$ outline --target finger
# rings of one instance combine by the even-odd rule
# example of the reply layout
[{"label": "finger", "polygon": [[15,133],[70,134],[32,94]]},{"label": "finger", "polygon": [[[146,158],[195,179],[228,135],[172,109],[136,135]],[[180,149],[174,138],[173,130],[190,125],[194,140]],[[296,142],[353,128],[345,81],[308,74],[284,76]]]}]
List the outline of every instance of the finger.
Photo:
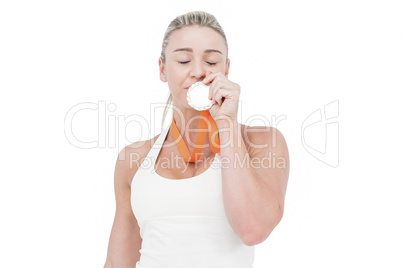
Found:
[{"label": "finger", "polygon": [[207,71],[205,75],[205,77],[202,82],[205,84],[211,83],[209,82],[213,79],[211,79],[211,74],[213,74],[213,72],[209,71]]},{"label": "finger", "polygon": [[209,91],[209,97],[212,97],[216,95],[216,91],[220,89],[218,88],[222,88],[226,86],[224,85],[228,86],[225,82],[221,77],[216,77],[212,83],[211,83]]},{"label": "finger", "polygon": [[215,98],[216,92],[218,89],[219,91],[220,84],[217,83],[217,81],[215,81],[211,83],[209,90],[209,97],[213,102],[214,104],[216,100]]},{"label": "finger", "polygon": [[215,96],[218,90],[221,89],[231,89],[232,87],[231,83],[226,79],[221,77],[217,77],[211,85],[210,88],[210,92],[211,96]]},{"label": "finger", "polygon": [[203,80],[204,83],[205,78],[206,80],[208,76],[214,72],[211,71],[206,71],[205,76]]},{"label": "finger", "polygon": [[219,89],[216,93],[214,98],[216,102],[219,106],[221,106],[223,102],[222,99],[221,89],[220,91]]},{"label": "finger", "polygon": [[233,92],[231,90],[224,87],[222,87],[217,91],[214,99],[217,100],[220,105],[222,105],[224,101],[226,101],[228,99],[232,99],[233,97]]},{"label": "finger", "polygon": [[215,80],[210,84],[208,98],[212,100],[213,100],[213,98],[215,94],[217,89],[216,90],[217,81]]},{"label": "finger", "polygon": [[222,105],[223,101],[222,102],[222,97],[227,94],[225,94],[225,90],[224,89],[219,87],[215,92],[214,95],[213,100],[220,106]]},{"label": "finger", "polygon": [[209,72],[203,80],[202,82],[205,84],[211,83],[216,77],[217,76],[221,73],[220,72],[212,73],[214,72]]}]

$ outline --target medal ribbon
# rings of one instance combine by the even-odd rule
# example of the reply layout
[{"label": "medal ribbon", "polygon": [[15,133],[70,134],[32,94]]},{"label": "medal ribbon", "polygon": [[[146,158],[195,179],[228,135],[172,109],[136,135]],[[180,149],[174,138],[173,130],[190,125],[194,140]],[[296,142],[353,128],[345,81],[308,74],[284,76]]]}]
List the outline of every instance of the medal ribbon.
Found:
[{"label": "medal ribbon", "polygon": [[[196,144],[191,156],[176,124],[173,116],[172,123],[170,128],[177,147],[181,155],[185,162],[197,162],[201,156],[202,148],[205,142],[206,137],[206,133],[208,130],[210,145],[212,150],[215,154],[220,152],[220,142],[218,129],[217,125],[215,121],[208,110],[203,110],[205,111],[201,111],[201,117],[199,123],[198,131],[196,139]],[[207,119],[208,123],[207,121],[203,119]]]}]

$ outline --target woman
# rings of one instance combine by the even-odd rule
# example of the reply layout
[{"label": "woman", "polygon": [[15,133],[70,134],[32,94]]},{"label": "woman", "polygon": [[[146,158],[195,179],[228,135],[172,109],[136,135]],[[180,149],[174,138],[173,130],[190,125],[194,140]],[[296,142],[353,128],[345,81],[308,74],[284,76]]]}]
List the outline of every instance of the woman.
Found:
[{"label": "woman", "polygon": [[[159,61],[160,79],[168,84],[170,91],[168,102],[173,104],[173,116],[171,124],[151,140],[137,142],[126,147],[120,152],[115,170],[116,213],[110,239],[105,267],[123,268],[128,267],[155,268],[160,267],[252,267],[254,256],[254,246],[264,241],[282,218],[289,170],[289,157],[285,139],[279,131],[272,127],[248,127],[237,122],[237,116],[240,86],[228,79],[230,63],[226,37],[215,17],[205,12],[192,12],[177,17],[169,26],[164,37],[161,56]],[[199,81],[210,85],[209,96],[214,106],[201,112],[189,105],[186,97],[190,86]],[[267,167],[265,160],[273,155],[279,160],[276,165]]]}]

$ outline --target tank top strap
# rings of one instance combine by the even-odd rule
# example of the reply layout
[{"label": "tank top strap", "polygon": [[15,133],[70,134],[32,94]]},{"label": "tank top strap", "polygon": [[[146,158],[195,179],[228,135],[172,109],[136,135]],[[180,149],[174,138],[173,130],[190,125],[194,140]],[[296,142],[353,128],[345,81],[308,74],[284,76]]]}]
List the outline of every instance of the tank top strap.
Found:
[{"label": "tank top strap", "polygon": [[149,166],[151,169],[151,173],[155,172],[154,167],[155,169],[155,163],[158,156],[165,140],[169,131],[170,127],[170,123],[168,126],[162,129],[161,133],[152,147],[150,151],[147,156],[149,162],[147,163],[151,164]]}]

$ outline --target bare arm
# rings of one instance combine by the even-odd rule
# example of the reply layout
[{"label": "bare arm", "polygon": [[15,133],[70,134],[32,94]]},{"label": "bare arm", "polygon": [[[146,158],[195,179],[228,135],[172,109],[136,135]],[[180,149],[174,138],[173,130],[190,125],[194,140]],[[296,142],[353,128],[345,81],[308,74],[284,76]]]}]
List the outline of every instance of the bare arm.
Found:
[{"label": "bare arm", "polygon": [[133,165],[130,169],[130,159],[129,154],[134,151],[128,147],[124,147],[119,154],[116,164],[114,178],[114,184],[116,203],[116,210],[114,222],[112,228],[108,247],[106,263],[105,262],[104,268],[135,268],[137,262],[140,258],[140,254],[139,251],[142,243],[142,239],[140,236],[140,230],[136,219],[133,213],[131,203],[131,181],[139,166]]},{"label": "bare arm", "polygon": [[284,207],[284,201],[289,173],[289,154],[285,139],[278,129],[271,127],[253,127],[248,130],[251,134],[245,136],[251,145],[247,147],[242,135],[241,125],[235,120],[230,122],[222,120],[217,122],[221,143],[229,145],[220,147],[222,159],[229,160],[222,164],[222,189],[225,211],[229,222],[235,232],[243,241],[248,246],[256,245],[265,241],[282,218]]}]

